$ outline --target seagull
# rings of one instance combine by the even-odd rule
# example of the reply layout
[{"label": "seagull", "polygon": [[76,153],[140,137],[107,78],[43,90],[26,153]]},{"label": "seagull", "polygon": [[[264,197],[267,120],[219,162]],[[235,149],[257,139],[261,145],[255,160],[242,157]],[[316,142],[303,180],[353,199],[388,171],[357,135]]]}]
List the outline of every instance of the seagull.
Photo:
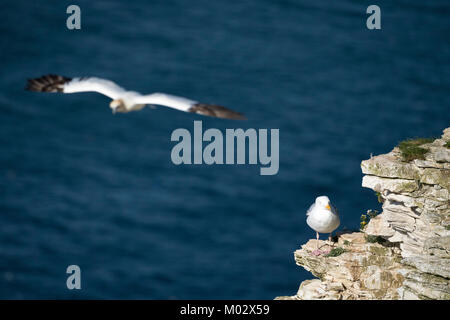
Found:
[{"label": "seagull", "polygon": [[317,249],[313,253],[314,255],[318,255],[322,253],[318,247],[319,233],[329,233],[329,240],[331,243],[331,235],[333,231],[337,229],[340,224],[340,219],[337,210],[332,206],[330,201],[327,196],[320,196],[316,198],[315,203],[312,204],[306,213],[307,217],[307,223],[312,229],[316,231]]},{"label": "seagull", "polygon": [[196,101],[172,95],[161,93],[155,93],[144,95],[134,91],[128,91],[118,85],[110,80],[93,77],[88,77],[70,78],[58,75],[50,74],[38,78],[28,79],[26,90],[38,92],[55,92],[66,93],[89,92],[97,92],[107,96],[112,99],[110,106],[113,113],[119,112],[123,113],[140,110],[147,105],[160,105],[176,109],[181,111],[195,113],[214,117],[241,120],[245,119],[244,115],[219,105],[200,103]]}]

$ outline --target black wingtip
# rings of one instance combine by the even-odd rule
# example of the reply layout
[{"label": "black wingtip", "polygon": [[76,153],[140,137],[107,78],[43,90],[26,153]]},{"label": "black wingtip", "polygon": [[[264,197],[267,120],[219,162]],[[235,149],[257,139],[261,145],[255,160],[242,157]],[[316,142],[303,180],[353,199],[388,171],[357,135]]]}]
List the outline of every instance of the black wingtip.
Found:
[{"label": "black wingtip", "polygon": [[24,89],[28,91],[35,91],[36,89],[34,85],[33,84],[33,80],[35,79],[27,79],[27,83]]},{"label": "black wingtip", "polygon": [[37,92],[63,92],[63,85],[73,79],[53,74],[48,74],[37,78],[27,79],[27,83],[25,87],[25,90]]},{"label": "black wingtip", "polygon": [[189,112],[195,113],[208,116],[236,120],[248,120],[243,114],[224,107],[219,105],[205,104],[201,103],[197,103],[190,108]]}]

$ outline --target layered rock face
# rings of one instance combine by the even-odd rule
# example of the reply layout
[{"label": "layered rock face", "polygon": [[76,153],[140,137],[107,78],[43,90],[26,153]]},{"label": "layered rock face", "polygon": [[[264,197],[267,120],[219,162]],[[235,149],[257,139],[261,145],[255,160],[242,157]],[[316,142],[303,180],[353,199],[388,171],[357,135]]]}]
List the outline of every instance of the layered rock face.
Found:
[{"label": "layered rock face", "polygon": [[[344,253],[335,257],[315,256],[311,253],[317,246],[316,240],[311,240],[294,253],[296,263],[309,271],[320,279],[306,281],[301,284],[297,295],[290,297],[281,297],[277,299],[450,299],[450,147],[450,127],[444,131],[442,138],[421,146],[428,151],[422,160],[417,159],[407,162],[403,161],[398,148],[394,148],[390,153],[373,157],[360,163],[364,174],[362,186],[376,191],[383,205],[383,212],[371,220],[362,232],[342,234],[335,245],[345,249]],[[320,241],[319,245],[326,249],[327,243]],[[377,239],[379,243],[370,243],[368,239]]]},{"label": "layered rock face", "polygon": [[401,250],[402,263],[414,268],[404,272],[405,280],[400,290],[400,298],[413,298],[450,299],[450,293],[449,281],[450,277],[450,150],[446,145],[450,140],[450,127],[444,131],[443,137],[421,147],[429,150],[424,160],[416,159],[408,163],[401,161],[398,148],[385,155],[381,155],[362,162],[361,167],[364,174],[362,185],[379,193],[383,201],[383,213],[371,220],[364,231],[370,235],[379,235],[393,243],[398,243]]},{"label": "layered rock face", "polygon": [[333,300],[342,299],[398,299],[399,295],[397,291],[405,278],[397,271],[402,268],[399,248],[384,246],[380,244],[367,242],[364,233],[357,232],[340,235],[337,243],[331,244],[335,247],[343,248],[345,252],[335,257],[328,257],[324,255],[316,256],[312,254],[318,245],[322,251],[329,251],[332,247],[325,241],[311,240],[294,253],[296,263],[320,279],[307,280],[302,283],[296,295],[289,297],[280,297],[276,299],[298,299],[302,300],[319,299],[329,299]]}]

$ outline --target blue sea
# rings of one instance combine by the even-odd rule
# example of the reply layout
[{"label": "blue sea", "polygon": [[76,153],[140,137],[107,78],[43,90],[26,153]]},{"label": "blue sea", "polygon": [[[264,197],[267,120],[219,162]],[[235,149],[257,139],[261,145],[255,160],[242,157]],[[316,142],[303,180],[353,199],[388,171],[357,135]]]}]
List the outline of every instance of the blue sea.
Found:
[{"label": "blue sea", "polygon": [[[372,190],[362,188],[360,162],[374,154],[388,153],[401,139],[438,136],[450,125],[450,6],[448,0],[422,1],[376,1],[381,9],[381,30],[366,29],[368,1],[245,0],[233,1],[183,0],[1,1],[0,45],[0,299],[272,299],[277,296],[295,294],[301,281],[314,277],[295,264],[293,252],[316,234],[306,225],[305,212],[318,195],[328,195],[341,214],[341,228],[358,229],[361,214],[380,207]],[[280,165],[278,175],[261,176],[258,165],[173,165],[171,133],[179,127],[192,131],[194,120],[201,120],[204,128],[279,129]],[[108,106],[110,99],[95,93],[65,95],[25,92],[26,79],[50,73],[71,77],[94,76],[110,79],[127,88],[144,93],[165,92],[204,102],[216,103],[244,113],[249,120],[242,122],[205,117],[161,107],[114,116]],[[70,30],[66,28],[67,8],[71,3],[81,7],[81,30]],[[67,266],[78,265],[81,269],[81,290],[67,290]]]}]

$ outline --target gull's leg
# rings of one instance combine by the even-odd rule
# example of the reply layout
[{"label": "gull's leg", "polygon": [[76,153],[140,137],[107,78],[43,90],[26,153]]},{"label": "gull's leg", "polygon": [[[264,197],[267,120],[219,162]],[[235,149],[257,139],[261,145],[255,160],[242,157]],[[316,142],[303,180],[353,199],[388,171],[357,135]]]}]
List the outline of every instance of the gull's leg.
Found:
[{"label": "gull's leg", "polygon": [[334,247],[334,242],[332,240],[332,233],[330,233],[328,239],[328,245],[330,246],[330,250],[329,250],[324,253],[329,253]]},{"label": "gull's leg", "polygon": [[319,247],[319,234],[320,233],[316,232],[316,248],[318,251]]},{"label": "gull's leg", "polygon": [[332,236],[331,238],[332,233],[330,233],[328,239],[327,243],[328,245],[331,249],[327,249],[326,251],[323,251],[320,253],[327,254],[330,252],[334,245],[332,241]]},{"label": "gull's leg", "polygon": [[311,253],[316,256],[320,256],[318,255],[322,254],[322,252],[319,248],[319,234],[320,233],[316,232],[316,250],[315,250]]}]

